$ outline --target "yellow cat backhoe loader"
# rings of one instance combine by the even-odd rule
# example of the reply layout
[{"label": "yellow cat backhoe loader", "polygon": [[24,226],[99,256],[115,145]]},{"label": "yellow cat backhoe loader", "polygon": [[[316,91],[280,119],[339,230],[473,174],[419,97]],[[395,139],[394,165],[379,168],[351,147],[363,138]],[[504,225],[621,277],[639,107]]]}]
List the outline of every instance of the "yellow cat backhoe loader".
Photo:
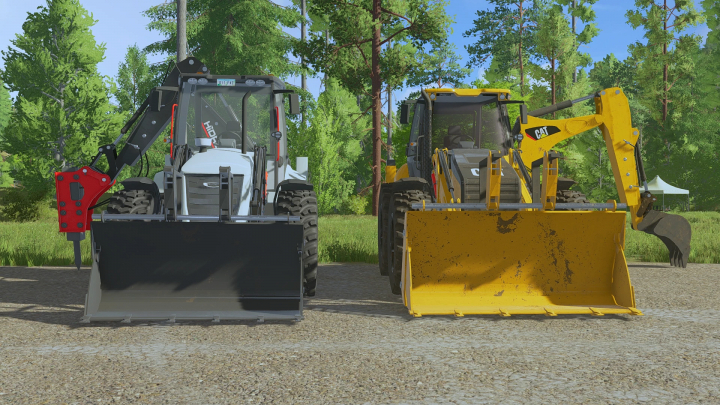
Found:
[{"label": "yellow cat backhoe loader", "polygon": [[[691,229],[685,218],[652,210],[655,198],[648,192],[638,143],[639,131],[633,127],[627,99],[620,88],[611,88],[577,100],[567,101],[529,112],[521,101],[512,101],[508,89],[433,89],[423,91],[420,99],[403,103],[400,122],[408,123],[410,106],[414,105],[410,140],[407,146],[407,163],[396,169],[394,161],[389,161],[381,194],[379,222],[380,271],[389,276],[392,292],[403,295],[405,305],[413,316],[440,314],[494,314],[505,316],[516,314],[627,314],[642,315],[637,309],[624,253],[626,211],[630,213],[633,228],[659,237],[669,249],[672,265],[685,268],[690,250]],[[598,126],[602,132],[611,161],[620,202],[589,203],[583,198],[566,199],[571,182],[559,180],[559,162],[563,156],[552,149],[558,142]],[[594,115],[558,120],[538,118],[592,98],[597,109]],[[520,116],[511,130],[507,104],[520,103]]]}]

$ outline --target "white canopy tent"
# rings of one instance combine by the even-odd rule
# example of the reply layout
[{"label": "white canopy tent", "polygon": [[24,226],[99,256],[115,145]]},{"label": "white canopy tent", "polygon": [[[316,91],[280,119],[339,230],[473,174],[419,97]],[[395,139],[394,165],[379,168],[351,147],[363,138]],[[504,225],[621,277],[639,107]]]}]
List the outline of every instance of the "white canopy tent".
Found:
[{"label": "white canopy tent", "polygon": [[662,204],[663,202],[663,212],[665,208],[664,205],[664,195],[688,195],[688,203],[687,207],[689,210],[689,191],[685,189],[678,188],[667,183],[658,176],[657,176],[648,183],[648,191],[654,195],[662,195],[663,197]]}]

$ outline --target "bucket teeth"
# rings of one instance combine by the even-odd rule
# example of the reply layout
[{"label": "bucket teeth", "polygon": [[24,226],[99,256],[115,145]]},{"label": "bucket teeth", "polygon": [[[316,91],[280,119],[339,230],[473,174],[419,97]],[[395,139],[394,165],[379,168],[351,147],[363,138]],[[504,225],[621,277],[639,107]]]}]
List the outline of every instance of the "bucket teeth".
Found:
[{"label": "bucket teeth", "polygon": [[589,307],[590,310],[593,316],[604,316],[605,314],[600,311],[599,310],[595,308]]},{"label": "bucket teeth", "polygon": [[460,310],[456,309],[455,312],[455,316],[458,317],[464,317],[463,311],[462,313]]},{"label": "bucket teeth", "polygon": [[510,317],[511,316],[510,313],[502,309],[499,309],[499,312],[500,316],[506,317]]},{"label": "bucket teeth", "polygon": [[546,315],[549,316],[554,317],[558,315],[553,311],[547,308],[544,308],[545,312],[546,310]]}]

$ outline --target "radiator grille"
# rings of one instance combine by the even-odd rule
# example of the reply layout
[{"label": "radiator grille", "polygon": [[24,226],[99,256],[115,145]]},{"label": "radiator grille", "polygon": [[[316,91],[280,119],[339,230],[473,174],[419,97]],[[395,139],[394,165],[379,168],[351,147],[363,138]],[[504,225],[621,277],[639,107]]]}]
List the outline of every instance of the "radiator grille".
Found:
[{"label": "radiator grille", "polygon": [[[212,175],[204,174],[185,174],[187,189],[187,206],[189,215],[212,215],[217,216],[219,213],[219,174]],[[233,175],[233,182],[232,212],[235,214],[238,212],[241,198],[240,198],[243,182],[243,175]]]}]

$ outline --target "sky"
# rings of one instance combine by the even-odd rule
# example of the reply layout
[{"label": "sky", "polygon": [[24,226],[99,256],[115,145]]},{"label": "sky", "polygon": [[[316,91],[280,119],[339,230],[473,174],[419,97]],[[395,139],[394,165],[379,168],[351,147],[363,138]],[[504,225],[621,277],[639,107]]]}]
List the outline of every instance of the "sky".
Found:
[{"label": "sky", "polygon": [[[125,0],[119,1],[97,0],[80,0],[81,4],[89,11],[98,22],[92,29],[98,43],[104,43],[106,48],[105,59],[98,66],[99,72],[105,76],[115,77],[128,47],[136,44],[141,48],[163,38],[156,31],[150,32],[146,27],[150,20],[141,13],[151,6],[162,3],[162,0]],[[641,29],[634,30],[627,24],[625,16],[626,11],[633,8],[634,0],[599,0],[593,7],[597,15],[596,23],[600,29],[599,35],[583,50],[589,53],[596,62],[612,52],[620,61],[628,56],[628,45],[637,41],[643,41]],[[449,38],[455,45],[463,63],[469,59],[464,47],[473,42],[473,38],[464,38],[463,33],[472,27],[477,10],[487,10],[490,6],[486,0],[448,0],[447,13],[455,19]],[[7,50],[16,34],[22,33],[22,25],[29,12],[35,12],[38,7],[47,4],[44,0],[0,0],[0,50]],[[308,78],[308,89],[316,96],[321,92],[321,82],[319,78]],[[706,25],[692,27],[687,31],[705,37],[709,31]],[[394,92],[395,101],[407,96],[413,89],[405,89]],[[475,67],[470,77],[465,81],[470,82],[482,74],[482,67]],[[161,55],[150,55],[149,60],[154,63],[163,59]],[[300,77],[286,79],[290,83],[300,86]],[[299,37],[300,29],[287,29],[288,33]],[[280,4],[289,5],[292,0],[275,0]],[[0,68],[4,65],[4,61],[0,60]],[[580,23],[578,31],[583,29]]]}]

